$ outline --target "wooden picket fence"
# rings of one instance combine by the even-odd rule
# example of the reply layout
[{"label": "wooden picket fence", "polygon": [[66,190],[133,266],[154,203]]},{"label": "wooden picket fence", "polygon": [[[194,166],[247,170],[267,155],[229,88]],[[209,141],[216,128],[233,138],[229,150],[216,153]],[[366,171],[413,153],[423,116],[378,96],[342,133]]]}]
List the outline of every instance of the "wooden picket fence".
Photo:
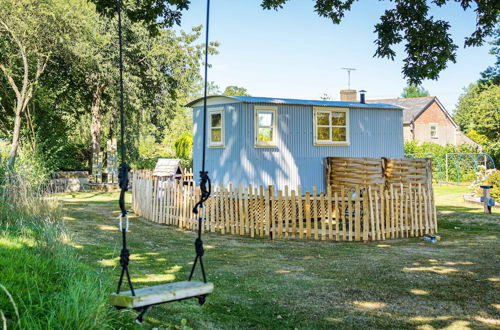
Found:
[{"label": "wooden picket fence", "polygon": [[[381,185],[377,187],[359,185],[333,192],[329,188],[326,193],[315,191],[305,192],[287,189],[275,191],[273,186],[226,187],[222,185],[212,185],[212,195],[205,204],[203,228],[206,232],[268,238],[329,240],[338,241],[371,241],[421,236],[437,233],[437,220],[432,186],[419,184],[414,187],[400,185]],[[133,211],[138,215],[154,222],[196,230],[197,222],[192,210],[201,193],[193,181],[177,181],[153,177],[149,171],[135,171],[132,176]]]}]

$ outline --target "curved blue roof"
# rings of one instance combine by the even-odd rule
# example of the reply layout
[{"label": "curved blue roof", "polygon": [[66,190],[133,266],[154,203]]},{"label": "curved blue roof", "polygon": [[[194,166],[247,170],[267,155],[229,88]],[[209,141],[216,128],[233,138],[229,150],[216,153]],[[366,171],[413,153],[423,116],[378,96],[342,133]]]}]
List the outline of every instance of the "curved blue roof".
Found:
[{"label": "curved blue roof", "polygon": [[[362,108],[367,109],[371,108],[376,109],[401,110],[403,109],[396,105],[381,103],[367,103],[363,104],[358,102],[336,101],[310,100],[278,98],[262,97],[240,96],[218,95],[207,96],[207,100],[212,98],[223,97],[233,99],[237,102],[256,104],[292,105],[313,106],[334,107],[357,108]],[[187,104],[186,107],[190,107],[203,100],[203,97],[195,100]]]}]

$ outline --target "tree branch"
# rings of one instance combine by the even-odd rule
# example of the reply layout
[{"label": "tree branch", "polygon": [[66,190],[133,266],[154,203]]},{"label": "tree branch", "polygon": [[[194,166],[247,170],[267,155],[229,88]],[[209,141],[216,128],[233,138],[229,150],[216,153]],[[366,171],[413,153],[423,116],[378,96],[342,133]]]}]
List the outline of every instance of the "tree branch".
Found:
[{"label": "tree branch", "polygon": [[2,70],[6,77],[10,85],[14,91],[18,100],[21,98],[21,95],[17,86],[14,80],[7,70],[4,65],[0,64],[0,70]]},{"label": "tree branch", "polygon": [[20,97],[23,98],[25,97],[27,91],[29,80],[29,69],[28,62],[24,46],[16,35],[3,20],[0,20],[0,25],[2,25],[7,32],[11,35],[14,42],[18,45],[21,55],[23,63],[24,72],[23,77],[23,84],[20,93]]}]

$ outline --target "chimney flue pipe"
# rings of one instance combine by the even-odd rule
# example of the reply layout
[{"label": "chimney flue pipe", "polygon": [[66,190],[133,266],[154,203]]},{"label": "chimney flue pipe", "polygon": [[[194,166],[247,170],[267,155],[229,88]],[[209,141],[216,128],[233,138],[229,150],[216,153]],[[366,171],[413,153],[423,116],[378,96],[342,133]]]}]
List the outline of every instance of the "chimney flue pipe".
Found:
[{"label": "chimney flue pipe", "polygon": [[366,90],[360,90],[360,102],[361,104],[365,104],[366,102],[365,96]]}]

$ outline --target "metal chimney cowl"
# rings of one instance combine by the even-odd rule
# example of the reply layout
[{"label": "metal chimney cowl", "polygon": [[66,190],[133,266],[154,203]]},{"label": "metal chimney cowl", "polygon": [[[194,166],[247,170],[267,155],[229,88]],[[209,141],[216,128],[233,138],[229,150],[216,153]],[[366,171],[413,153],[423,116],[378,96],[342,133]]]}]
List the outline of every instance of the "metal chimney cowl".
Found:
[{"label": "metal chimney cowl", "polygon": [[366,99],[365,96],[366,90],[361,90],[359,91],[360,93],[360,102],[361,104],[365,104],[366,103]]}]

